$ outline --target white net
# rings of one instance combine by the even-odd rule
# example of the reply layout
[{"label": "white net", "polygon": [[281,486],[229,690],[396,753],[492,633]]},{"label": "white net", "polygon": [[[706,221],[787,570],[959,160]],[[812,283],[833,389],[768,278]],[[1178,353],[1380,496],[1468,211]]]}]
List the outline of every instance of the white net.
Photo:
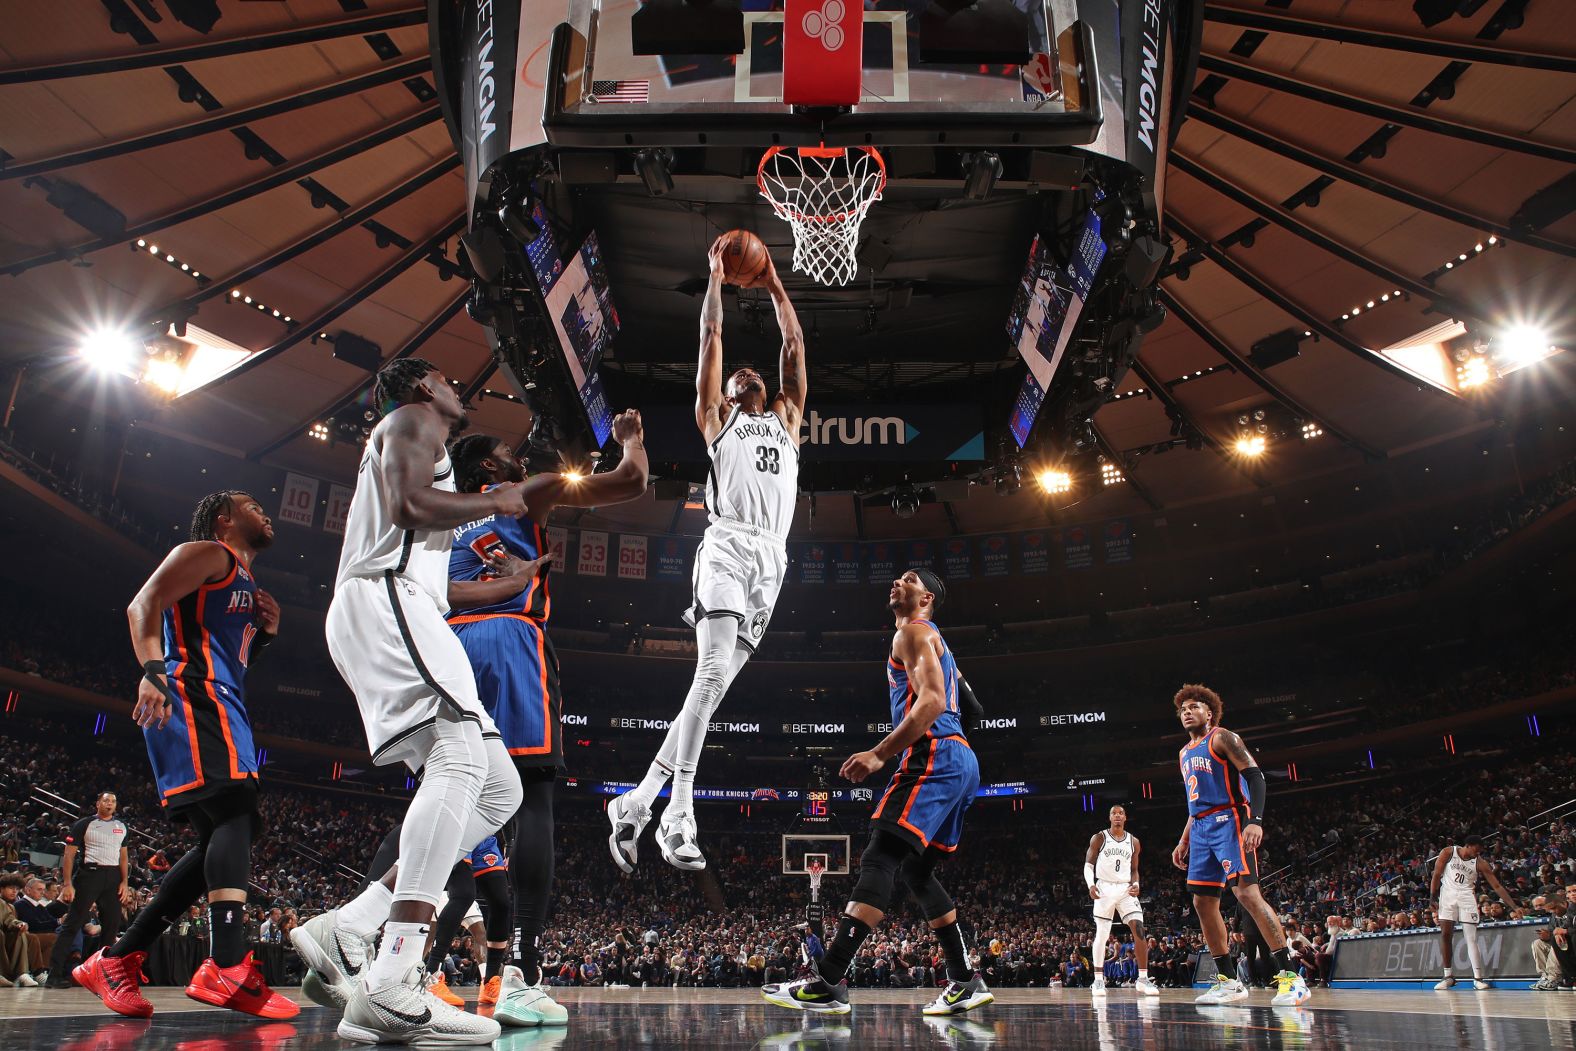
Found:
[{"label": "white net", "polygon": [[822,879],[825,873],[825,863],[818,860],[809,861],[806,869],[810,884],[812,901],[818,901]]},{"label": "white net", "polygon": [[855,277],[858,267],[856,256],[860,226],[871,204],[880,199],[886,179],[884,162],[873,147],[827,148],[772,148],[763,156],[758,169],[758,186],[778,216],[790,224],[796,241],[792,267],[826,285],[845,285]]}]

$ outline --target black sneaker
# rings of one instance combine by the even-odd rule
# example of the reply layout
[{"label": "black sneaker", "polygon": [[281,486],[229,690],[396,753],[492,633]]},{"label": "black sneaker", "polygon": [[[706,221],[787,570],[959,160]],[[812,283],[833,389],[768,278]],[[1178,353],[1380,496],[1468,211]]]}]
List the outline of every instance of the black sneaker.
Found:
[{"label": "black sneaker", "polygon": [[962,1013],[993,1002],[994,996],[977,973],[967,982],[949,981],[947,986],[936,999],[924,1008],[922,1013],[927,1016],[943,1016]]},{"label": "black sneaker", "polygon": [[848,1014],[852,1010],[848,999],[846,979],[834,985],[827,982],[816,973],[809,977],[785,983],[771,984],[762,986],[762,995],[767,1001],[785,1008],[829,1014]]}]

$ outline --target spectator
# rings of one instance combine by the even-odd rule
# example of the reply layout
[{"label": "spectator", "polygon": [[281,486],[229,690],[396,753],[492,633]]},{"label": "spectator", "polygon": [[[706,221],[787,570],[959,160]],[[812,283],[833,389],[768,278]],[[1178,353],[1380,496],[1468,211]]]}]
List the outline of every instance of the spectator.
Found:
[{"label": "spectator", "polygon": [[27,923],[19,919],[15,907],[26,878],[17,873],[0,874],[0,987],[8,988],[12,986],[33,987],[39,984],[30,973],[30,959],[37,953],[31,949]]},{"label": "spectator", "polygon": [[1540,928],[1532,944],[1532,956],[1541,977],[1531,988],[1541,991],[1555,991],[1572,980],[1566,974],[1556,953],[1552,928]]}]

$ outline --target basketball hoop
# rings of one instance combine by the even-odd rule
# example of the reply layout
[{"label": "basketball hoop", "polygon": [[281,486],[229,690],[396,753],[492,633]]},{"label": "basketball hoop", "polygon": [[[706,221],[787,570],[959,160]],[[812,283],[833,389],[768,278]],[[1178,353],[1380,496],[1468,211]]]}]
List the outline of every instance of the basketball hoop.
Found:
[{"label": "basketball hoop", "polygon": [[871,204],[880,199],[886,180],[885,164],[876,148],[863,146],[844,148],[810,147],[770,147],[758,165],[758,190],[771,204],[777,216],[792,225],[795,243],[792,267],[827,285],[845,285],[855,277],[859,265],[855,257],[860,227]]},{"label": "basketball hoop", "polygon": [[825,865],[818,860],[812,860],[807,866],[806,871],[810,881],[811,897],[812,902],[818,902],[822,878],[825,871]]}]

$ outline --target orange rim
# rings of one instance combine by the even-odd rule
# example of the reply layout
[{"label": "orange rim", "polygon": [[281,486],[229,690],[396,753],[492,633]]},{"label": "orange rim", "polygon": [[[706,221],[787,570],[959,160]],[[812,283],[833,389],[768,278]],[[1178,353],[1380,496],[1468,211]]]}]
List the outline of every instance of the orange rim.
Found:
[{"label": "orange rim", "polygon": [[[871,146],[837,147],[785,147],[775,146],[767,149],[758,165],[757,184],[760,192],[776,203],[767,189],[764,172],[769,162],[780,153],[792,150],[799,156],[823,158],[845,156],[852,150],[861,150],[875,160],[879,170],[879,180],[866,205],[883,191],[887,176],[884,161],[877,149]],[[856,212],[848,211],[826,215],[807,215],[792,211],[784,207],[783,210],[794,218],[803,221],[835,222],[845,220]]]}]

